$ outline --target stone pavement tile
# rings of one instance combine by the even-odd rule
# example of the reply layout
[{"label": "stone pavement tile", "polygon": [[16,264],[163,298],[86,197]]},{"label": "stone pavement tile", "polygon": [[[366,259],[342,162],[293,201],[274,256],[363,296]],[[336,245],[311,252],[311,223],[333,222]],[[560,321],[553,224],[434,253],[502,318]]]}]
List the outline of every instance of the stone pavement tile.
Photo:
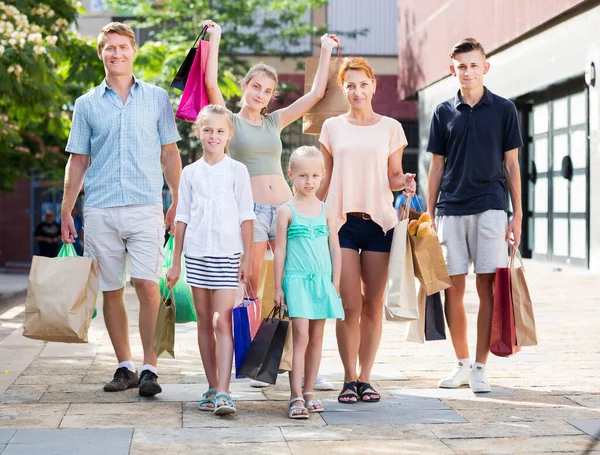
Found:
[{"label": "stone pavement tile", "polygon": [[491,392],[487,393],[477,394],[473,393],[467,386],[463,388],[451,389],[434,388],[416,389],[396,389],[388,390],[391,395],[395,397],[409,396],[433,398],[443,399],[464,400],[469,400],[485,398],[510,397],[517,395],[513,392],[499,387],[494,387]]},{"label": "stone pavement tile", "polygon": [[542,453],[547,452],[571,452],[582,453],[590,443],[591,439],[588,435],[581,435],[577,436],[552,436],[530,437],[490,438],[484,438],[442,439],[443,442],[458,455],[477,455],[508,454],[538,452]]},{"label": "stone pavement tile", "polygon": [[301,421],[289,419],[288,416],[286,403],[275,401],[259,401],[255,402],[241,401],[236,403],[237,412],[233,415],[223,417],[215,416],[212,412],[200,411],[198,409],[197,403],[183,403],[183,428],[221,427],[238,427],[242,431],[248,431],[247,428],[257,426],[268,426],[272,428],[286,426],[320,426],[326,424],[318,413],[311,414],[309,419]]},{"label": "stone pavement tile", "polygon": [[92,363],[92,359],[86,358],[76,358],[78,359],[65,358],[41,359],[38,357],[33,361],[23,373],[24,375],[33,376],[48,375],[46,376],[73,375],[84,375],[85,373],[90,367]]},{"label": "stone pavement tile", "polygon": [[129,455],[147,455],[150,453],[161,453],[171,455],[188,455],[192,454],[213,455],[239,455],[243,453],[245,455],[292,455],[287,443],[252,443],[248,444],[240,443],[225,443],[217,444],[195,443],[172,443],[170,444],[153,444],[150,449],[144,444],[132,444],[131,450]]},{"label": "stone pavement tile", "polygon": [[[408,380],[408,378],[401,370],[390,364],[385,363],[375,363],[371,373],[371,381],[388,380]],[[319,375],[324,379],[328,381],[338,381],[342,380],[344,376],[344,372],[342,364],[339,361],[335,363],[322,363],[319,369]]]},{"label": "stone pavement tile", "polygon": [[47,388],[47,385],[11,385],[0,397],[0,403],[37,403]]},{"label": "stone pavement tile", "polygon": [[568,399],[582,406],[593,409],[600,410],[600,395],[581,395],[579,396],[567,396]]},{"label": "stone pavement tile", "polygon": [[583,433],[567,423],[563,421],[548,421],[538,422],[498,422],[454,424],[430,425],[426,426],[440,439],[470,438],[490,438],[521,437],[577,435],[581,435]]},{"label": "stone pavement tile", "polygon": [[3,444],[8,443],[14,435],[16,431],[17,430],[11,429],[0,429],[0,443]]},{"label": "stone pavement tile", "polygon": [[0,428],[58,428],[59,425],[69,406],[68,404],[0,404]]},{"label": "stone pavement tile", "polygon": [[59,428],[148,428],[181,427],[181,403],[141,403],[103,403],[71,404],[62,421]]},{"label": "stone pavement tile", "polygon": [[583,419],[579,420],[571,420],[567,422],[573,426],[595,438],[600,440],[600,419],[590,419],[586,420]]},{"label": "stone pavement tile", "polygon": [[230,428],[224,427],[220,428],[212,428],[203,432],[195,428],[140,429],[135,429],[132,444],[144,444],[151,448],[154,444],[186,444],[193,443],[216,444],[225,442],[230,443],[264,443],[285,442],[283,435],[279,428],[275,427],[257,427],[252,429],[252,431],[241,431],[237,428]]},{"label": "stone pavement tile", "polygon": [[57,384],[49,387],[40,400],[41,403],[59,403],[63,402],[70,403],[113,403],[138,402],[140,399],[137,388],[132,388],[124,391],[109,393],[103,391],[102,385],[82,384]]},{"label": "stone pavement tile", "polygon": [[412,455],[416,454],[425,455],[450,455],[455,453],[440,441],[432,439],[407,439],[405,440],[391,440],[383,441],[379,440],[371,441],[321,441],[317,443],[312,441],[298,442],[290,442],[289,446],[293,455],[320,455],[328,453],[334,454],[355,455],[362,455],[366,454],[381,455],[385,454],[396,455]]},{"label": "stone pavement tile", "polygon": [[5,347],[0,343],[0,393],[2,393],[15,382],[18,378],[28,367],[35,358],[44,345],[35,346],[21,347],[17,349],[13,347]]},{"label": "stone pavement tile", "polygon": [[381,401],[377,403],[367,403],[343,404],[336,401],[324,402],[325,410],[321,415],[324,421],[329,425],[352,425],[375,424],[414,424],[437,423],[461,423],[466,421],[461,416],[438,400],[430,399],[390,399]]},{"label": "stone pavement tile", "polygon": [[[290,389],[288,383],[284,386],[278,383],[276,386],[271,386],[262,389],[262,392],[269,401],[288,401],[290,398]],[[317,398],[321,400],[337,400],[337,397],[341,391],[342,383],[334,383],[334,391],[316,391]],[[387,398],[391,396],[384,390],[376,387],[375,383],[372,383],[377,389],[381,393],[382,397]]]},{"label": "stone pavement tile", "polygon": [[67,374],[63,375],[43,374],[30,375],[28,374],[23,374],[13,383],[17,385],[42,385],[71,384],[81,383],[84,376],[82,372],[81,374]]},{"label": "stone pavement tile", "polygon": [[89,429],[79,429],[57,430],[18,430],[14,437],[3,453],[8,454],[46,455],[50,454],[73,455],[77,454],[86,455],[128,455],[133,431],[129,429],[111,429],[107,430]]},{"label": "stone pavement tile", "polygon": [[525,406],[517,408],[490,409],[489,407],[481,408],[479,405],[469,409],[460,409],[457,412],[470,422],[519,422],[542,421],[548,421],[599,418],[600,414],[586,408],[573,406],[569,407],[556,407],[534,408]]},{"label": "stone pavement tile", "polygon": [[376,440],[413,439],[438,438],[427,426],[418,424],[412,425],[383,425],[329,425],[321,427],[317,427],[303,428],[302,426],[292,427],[282,427],[281,430],[286,441],[290,442],[295,441],[351,441]]},{"label": "stone pavement tile", "polygon": [[41,358],[93,358],[97,353],[99,348],[99,344],[93,342],[91,337],[89,337],[89,343],[48,343],[38,356]]},{"label": "stone pavement tile", "polygon": [[[162,393],[152,397],[140,397],[141,402],[159,402],[172,401],[179,402],[198,401],[202,396],[202,394],[208,390],[208,383],[192,384],[166,384],[161,381]],[[248,384],[234,383],[230,383],[230,390],[234,401],[266,401],[267,399],[262,393],[260,389],[252,388]]]},{"label": "stone pavement tile", "polygon": [[0,444],[0,453],[2,453],[6,446],[6,444]]}]

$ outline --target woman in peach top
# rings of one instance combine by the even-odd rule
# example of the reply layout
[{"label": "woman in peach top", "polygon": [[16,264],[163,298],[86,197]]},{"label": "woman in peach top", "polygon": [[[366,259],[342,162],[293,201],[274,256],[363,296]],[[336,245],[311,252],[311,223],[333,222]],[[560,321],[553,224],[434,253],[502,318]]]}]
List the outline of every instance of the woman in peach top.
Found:
[{"label": "woman in peach top", "polygon": [[413,194],[416,188],[413,174],[404,174],[402,168],[402,154],[407,141],[401,124],[395,120],[375,113],[372,107],[372,98],[376,90],[376,81],[372,68],[364,58],[353,57],[344,60],[337,79],[351,107],[346,114],[329,119],[324,123],[320,138],[321,148],[326,164],[326,174],[318,194],[321,199],[327,198],[328,208],[338,220],[338,231],[342,255],[341,296],[346,320],[337,322],[336,332],[339,352],[345,369],[344,385],[338,399],[341,403],[370,402],[379,401],[380,396],[369,383],[371,371],[380,342],[382,329],[382,314],[390,248],[397,216],[393,206],[393,192],[402,189]]}]

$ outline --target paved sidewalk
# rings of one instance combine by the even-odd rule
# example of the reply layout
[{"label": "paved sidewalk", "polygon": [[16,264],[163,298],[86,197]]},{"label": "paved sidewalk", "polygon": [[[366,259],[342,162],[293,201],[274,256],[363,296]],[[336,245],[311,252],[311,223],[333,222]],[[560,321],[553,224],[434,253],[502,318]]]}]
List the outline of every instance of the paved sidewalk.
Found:
[{"label": "paved sidewalk", "polygon": [[[437,380],[452,368],[453,354],[449,341],[429,342],[423,345],[403,342],[405,325],[385,322],[383,339],[373,374],[373,384],[384,396],[380,403],[337,404],[337,391],[320,393],[327,412],[312,415],[308,421],[293,421],[287,418],[286,407],[289,396],[287,377],[280,375],[277,385],[263,390],[252,389],[246,380],[235,380],[231,387],[239,413],[223,419],[197,410],[197,400],[207,388],[196,343],[196,332],[194,324],[177,326],[176,359],[160,361],[159,373],[164,392],[153,399],[140,399],[136,390],[109,394],[102,391],[103,382],[110,379],[116,366],[112,348],[100,314],[90,329],[88,345],[74,345],[40,342],[21,337],[24,298],[8,311],[0,305],[0,327],[12,329],[0,342],[0,451],[1,455],[24,454],[190,454],[402,454],[503,454],[582,453],[600,429],[600,356],[597,312],[600,305],[600,276],[570,268],[555,273],[550,265],[526,261],[527,273],[535,306],[540,344],[505,360],[492,356],[488,365],[493,392],[476,396],[469,389],[445,390],[436,388]],[[321,375],[341,388],[342,368],[337,352],[334,323],[327,323]],[[141,347],[137,333],[137,303],[131,287],[126,292],[130,315],[135,365],[141,365]],[[469,279],[467,301],[472,346],[475,339],[476,297],[473,276]],[[592,453],[600,453],[600,444]]]}]

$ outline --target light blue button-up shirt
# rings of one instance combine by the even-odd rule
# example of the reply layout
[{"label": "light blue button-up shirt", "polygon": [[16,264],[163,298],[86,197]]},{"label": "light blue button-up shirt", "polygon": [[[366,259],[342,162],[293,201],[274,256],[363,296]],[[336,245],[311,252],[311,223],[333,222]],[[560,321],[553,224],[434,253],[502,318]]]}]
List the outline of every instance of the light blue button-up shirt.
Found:
[{"label": "light blue button-up shirt", "polygon": [[167,92],[163,89],[135,79],[125,104],[113,89],[107,85],[106,80],[86,94],[78,98],[75,103],[72,126],[66,149],[69,153],[90,155],[90,165],[86,173],[84,183],[86,205],[99,208],[158,203],[162,202],[163,175],[160,161],[161,146],[182,140],[177,130],[171,104]]}]

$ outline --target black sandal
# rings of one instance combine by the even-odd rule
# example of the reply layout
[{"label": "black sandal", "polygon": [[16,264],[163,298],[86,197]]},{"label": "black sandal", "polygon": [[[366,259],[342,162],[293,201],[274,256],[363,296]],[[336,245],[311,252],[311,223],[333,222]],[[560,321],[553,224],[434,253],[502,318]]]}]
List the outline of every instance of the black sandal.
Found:
[{"label": "black sandal", "polygon": [[[360,399],[364,402],[378,402],[381,397],[379,393],[372,387],[370,383],[364,382],[357,382],[357,388]],[[366,389],[372,390],[372,392],[366,391]],[[363,399],[368,396],[367,400]]]},{"label": "black sandal", "polygon": [[[357,384],[356,380],[351,382],[344,383],[341,391],[338,397],[338,402],[345,404],[353,404],[358,401]],[[351,392],[343,394],[344,390],[350,390]],[[343,398],[347,398],[347,400],[342,400]],[[351,400],[353,398],[356,400]]]}]

